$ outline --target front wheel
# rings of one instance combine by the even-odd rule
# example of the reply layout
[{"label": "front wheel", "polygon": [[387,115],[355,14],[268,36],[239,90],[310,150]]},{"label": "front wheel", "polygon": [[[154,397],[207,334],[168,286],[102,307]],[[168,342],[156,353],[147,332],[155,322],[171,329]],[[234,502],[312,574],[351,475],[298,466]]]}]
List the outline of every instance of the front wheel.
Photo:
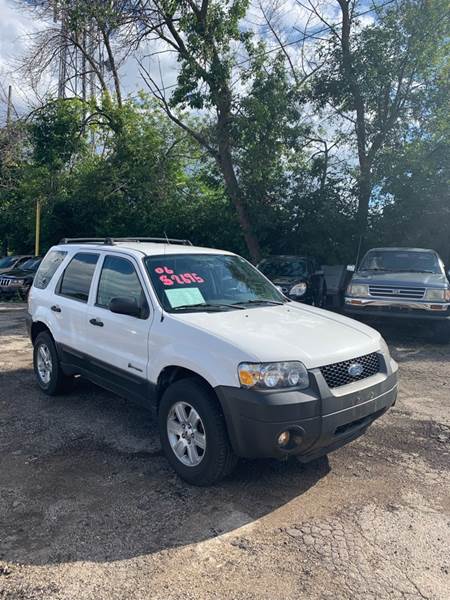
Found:
[{"label": "front wheel", "polygon": [[178,475],[190,484],[201,486],[213,485],[231,472],[237,461],[229,442],[224,418],[220,410],[217,399],[212,391],[198,379],[184,379],[174,383],[164,392],[159,411],[159,429],[162,447],[169,462]]}]

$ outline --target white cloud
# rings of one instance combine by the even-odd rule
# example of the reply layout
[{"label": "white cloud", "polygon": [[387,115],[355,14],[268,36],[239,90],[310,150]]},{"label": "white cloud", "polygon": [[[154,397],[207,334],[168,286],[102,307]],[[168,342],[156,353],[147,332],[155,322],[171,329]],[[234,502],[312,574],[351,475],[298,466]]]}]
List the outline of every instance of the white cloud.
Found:
[{"label": "white cloud", "polygon": [[38,30],[41,25],[29,12],[20,8],[18,3],[11,0],[0,0],[0,124],[6,115],[6,97],[8,85],[13,85],[13,95],[14,107],[19,113],[23,111],[27,102],[28,90],[20,84],[16,76],[16,63],[25,52],[29,35],[33,32]]}]

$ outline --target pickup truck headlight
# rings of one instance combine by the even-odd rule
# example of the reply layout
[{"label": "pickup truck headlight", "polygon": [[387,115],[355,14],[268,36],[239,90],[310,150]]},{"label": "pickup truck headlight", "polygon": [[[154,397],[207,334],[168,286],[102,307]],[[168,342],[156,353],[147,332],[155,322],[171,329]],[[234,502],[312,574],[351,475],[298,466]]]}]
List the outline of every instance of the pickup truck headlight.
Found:
[{"label": "pickup truck headlight", "polygon": [[369,293],[368,285],[362,284],[350,284],[347,289],[347,294],[351,296],[366,297],[370,294]]},{"label": "pickup truck headlight", "polygon": [[14,279],[16,280],[11,280],[11,285],[20,286],[24,284],[25,282],[25,280],[23,279]]},{"label": "pickup truck headlight", "polygon": [[431,301],[440,301],[442,302],[449,298],[448,290],[442,289],[427,289],[425,293],[425,299]]},{"label": "pickup truck headlight", "polygon": [[300,283],[295,285],[290,289],[289,295],[299,296],[303,296],[305,293],[307,289],[307,284],[305,283]]},{"label": "pickup truck headlight", "polygon": [[297,388],[304,389],[309,387],[309,376],[306,367],[299,361],[290,361],[288,362],[262,363],[241,363],[238,367],[238,375],[241,386],[245,388],[251,388],[255,387],[265,389],[290,388]]}]

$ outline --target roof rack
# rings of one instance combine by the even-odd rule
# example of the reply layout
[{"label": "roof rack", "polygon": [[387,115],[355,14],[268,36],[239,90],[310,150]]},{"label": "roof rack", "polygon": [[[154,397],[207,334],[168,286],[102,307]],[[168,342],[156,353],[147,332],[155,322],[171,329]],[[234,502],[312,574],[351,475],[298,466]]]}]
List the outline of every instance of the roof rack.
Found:
[{"label": "roof rack", "polygon": [[114,238],[108,237],[106,238],[64,238],[60,240],[59,244],[82,243],[88,243],[110,245],[115,245],[116,242],[142,242],[163,243],[185,245],[192,246],[192,241],[185,239],[165,238],[149,237],[126,237]]}]

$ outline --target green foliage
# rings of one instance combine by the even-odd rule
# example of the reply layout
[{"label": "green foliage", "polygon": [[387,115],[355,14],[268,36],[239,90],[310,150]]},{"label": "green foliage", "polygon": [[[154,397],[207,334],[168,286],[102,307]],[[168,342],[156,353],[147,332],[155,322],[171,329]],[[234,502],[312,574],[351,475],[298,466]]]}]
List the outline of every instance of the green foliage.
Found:
[{"label": "green foliage", "polygon": [[45,166],[49,171],[58,171],[69,163],[72,157],[81,154],[86,145],[83,128],[83,124],[86,108],[80,100],[70,99],[71,100],[55,101],[36,112],[29,128],[30,140],[34,161],[37,165]]},{"label": "green foliage", "polygon": [[[317,49],[317,59],[326,61],[308,87],[299,87],[293,82],[283,53],[267,53],[267,48],[243,30],[241,20],[249,6],[248,0],[210,0],[206,19],[194,17],[192,1],[161,0],[160,4],[169,19],[173,16],[182,35],[178,84],[170,103],[177,116],[217,150],[218,108],[224,107],[224,127],[241,198],[263,253],[310,253],[331,264],[353,261],[356,243],[354,223],[358,208],[358,173],[355,142],[348,129],[355,107],[349,79],[342,68],[342,49],[333,35]],[[8,130],[0,130],[0,241],[8,240],[10,250],[28,252],[33,248],[36,199],[42,202],[42,241],[44,250],[64,236],[148,235],[190,238],[196,244],[220,247],[247,254],[236,212],[226,192],[218,158],[175,125],[159,107],[143,95],[136,102],[119,102],[106,93],[102,99],[85,103],[74,99],[51,102]],[[369,229],[362,248],[388,243],[435,247],[450,262],[448,234],[450,227],[449,31],[445,0],[403,0],[378,12],[378,21],[362,26],[351,39],[354,73],[364,101],[368,156],[373,145],[377,151],[370,154],[371,195]],[[119,30],[122,3],[86,2],[70,2],[70,18],[82,29],[93,15],[105,30]],[[311,138],[328,134],[306,114],[312,107],[319,116],[331,105],[337,110],[332,125],[337,144],[330,156],[307,147]],[[243,44],[249,57],[237,87],[230,84],[236,75],[235,45]]]},{"label": "green foliage", "polygon": [[[191,237],[199,244],[233,247],[238,251],[243,251],[241,236],[222,186],[208,163],[202,160],[198,149],[147,100],[143,98],[138,104],[127,103],[122,109],[112,107],[114,120],[121,119],[121,128],[113,133],[109,126],[110,114],[105,113],[103,121],[93,117],[80,135],[89,107],[66,101],[54,104],[36,114],[28,129],[24,145],[27,149],[18,165],[10,166],[1,172],[1,182],[5,184],[8,176],[9,186],[0,186],[0,239],[7,237],[11,250],[29,252],[34,244],[35,199],[42,198],[42,244],[44,250],[65,236],[121,236],[134,235]],[[94,135],[95,144],[89,143]]]},{"label": "green foliage", "polygon": [[[249,0],[211,0],[208,5],[207,18],[199,19],[192,8],[192,2],[185,0],[176,1],[166,0],[160,3],[169,19],[178,16],[178,29],[185,40],[182,45],[186,50],[180,54],[181,65],[178,81],[178,85],[171,99],[172,106],[182,105],[195,109],[216,106],[218,101],[217,95],[224,92],[224,86],[229,80],[233,63],[232,44],[244,37],[239,28],[240,21],[245,14],[249,5]],[[208,83],[207,89],[200,86],[201,81]]]}]

